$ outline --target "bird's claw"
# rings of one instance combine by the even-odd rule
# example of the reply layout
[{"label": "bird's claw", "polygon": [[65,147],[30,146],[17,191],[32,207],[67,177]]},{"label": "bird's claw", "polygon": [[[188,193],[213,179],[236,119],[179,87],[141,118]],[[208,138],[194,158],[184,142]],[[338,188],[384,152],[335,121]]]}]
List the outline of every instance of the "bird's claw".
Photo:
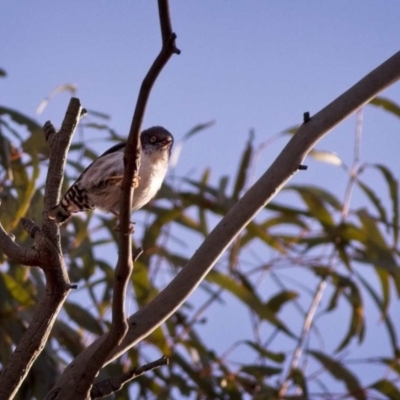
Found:
[{"label": "bird's claw", "polygon": [[133,187],[135,190],[138,186],[139,188],[139,182],[141,178],[140,176],[135,176],[133,179]]},{"label": "bird's claw", "polygon": [[[115,186],[121,187],[122,185],[123,175],[117,175],[115,176],[111,176],[106,179],[106,181],[111,181],[111,183],[117,185]],[[138,186],[139,187],[140,176],[136,176],[133,180],[133,187],[135,190]]]}]

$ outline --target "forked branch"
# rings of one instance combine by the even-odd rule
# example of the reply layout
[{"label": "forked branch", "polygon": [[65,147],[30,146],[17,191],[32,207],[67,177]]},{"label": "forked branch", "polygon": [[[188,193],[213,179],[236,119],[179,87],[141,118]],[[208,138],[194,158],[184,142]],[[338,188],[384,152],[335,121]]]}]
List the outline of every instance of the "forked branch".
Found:
[{"label": "forked branch", "polygon": [[[279,191],[291,177],[295,174],[310,150],[315,146],[318,141],[343,120],[372,99],[380,92],[400,79],[400,52],[398,52],[315,115],[301,127],[288,143],[271,166],[227,214],[218,224],[184,267],[173,280],[155,299],[129,318],[129,329],[127,334],[120,345],[113,353],[108,362],[118,357],[148,335],[174,313],[195,289],[235,238],[255,216]],[[105,337],[101,337],[84,351],[93,353],[97,351]],[[80,359],[87,354],[76,357],[74,373],[82,373],[79,368]]]},{"label": "forked branch", "polygon": [[52,399],[84,399],[89,398],[90,387],[98,373],[125,336],[129,328],[125,311],[125,303],[127,287],[133,268],[133,263],[130,216],[133,193],[133,182],[138,180],[138,173],[140,165],[141,146],[139,134],[151,90],[158,76],[172,55],[179,52],[175,45],[176,36],[172,31],[169,12],[168,0],[158,0],[159,13],[162,41],[162,49],[151,66],[142,83],[139,93],[124,154],[125,169],[122,184],[120,207],[119,229],[120,233],[119,256],[114,275],[112,310],[112,321],[110,329],[101,342],[101,347],[95,352],[83,352],[79,365],[79,369],[83,366],[84,373],[74,374],[75,362],[71,363],[62,376],[47,398]]},{"label": "forked branch", "polygon": [[52,222],[47,220],[47,211],[57,203],[64,174],[66,156],[76,127],[82,114],[82,110],[79,100],[72,98],[70,102],[63,122],[61,131],[57,133],[51,123],[47,122],[44,127],[44,132],[50,147],[50,156],[45,193],[44,214],[42,228],[29,219],[22,219],[22,225],[34,240],[35,249],[27,249],[17,245],[9,235],[0,227],[0,247],[12,261],[31,266],[38,266],[43,270],[46,278],[46,289],[45,294],[36,307],[31,323],[25,332],[0,376],[0,400],[8,400],[14,397],[34,362],[40,354],[46,343],[57,316],[71,288],[63,258],[61,254],[58,227]]}]

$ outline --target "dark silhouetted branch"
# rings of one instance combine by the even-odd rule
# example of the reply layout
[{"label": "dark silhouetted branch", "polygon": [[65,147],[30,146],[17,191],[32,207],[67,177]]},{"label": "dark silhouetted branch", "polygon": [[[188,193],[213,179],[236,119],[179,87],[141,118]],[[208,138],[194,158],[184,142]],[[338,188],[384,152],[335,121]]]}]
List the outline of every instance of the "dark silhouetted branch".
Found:
[{"label": "dark silhouetted branch", "polygon": [[68,399],[87,398],[91,386],[98,373],[112,353],[125,336],[129,328],[125,311],[125,303],[127,286],[133,269],[133,263],[130,216],[133,193],[133,182],[138,180],[138,173],[140,165],[141,146],[140,141],[140,129],[151,90],[158,76],[172,55],[179,52],[174,44],[176,36],[172,31],[169,13],[168,0],[158,0],[162,43],[162,48],[143,80],[139,93],[124,154],[125,171],[122,186],[120,206],[119,229],[120,233],[119,256],[114,275],[112,310],[112,320],[110,330],[101,342],[101,348],[93,353],[85,353],[89,356],[80,362],[80,366],[84,366],[84,373],[67,377],[68,384],[64,384],[64,378],[69,370],[67,369],[47,398]]},{"label": "dark silhouetted branch", "polygon": [[[232,242],[261,209],[263,209],[296,172],[309,152],[321,138],[342,121],[372,99],[380,92],[400,79],[400,52],[398,52],[315,115],[307,123],[302,125],[285,147],[271,166],[226,215],[218,224],[179,273],[167,287],[152,301],[129,318],[129,331],[118,348],[113,353],[108,362],[118,357],[147,336],[173,314],[196,288]],[[85,352],[96,352],[104,338],[102,337],[87,348]],[[80,361],[81,354],[75,361],[75,373]]]},{"label": "dark silhouetted branch", "polygon": [[43,269],[46,279],[46,289],[45,294],[36,307],[32,320],[3,370],[0,376],[0,400],[12,399],[48,340],[49,335],[58,314],[71,288],[61,249],[58,226],[51,221],[47,220],[47,211],[57,203],[64,173],[66,156],[75,129],[82,114],[81,106],[78,99],[72,98],[70,102],[63,122],[61,131],[57,133],[50,122],[46,123],[43,130],[50,147],[50,158],[46,184],[42,228],[29,219],[22,219],[22,226],[34,240],[34,249],[25,249],[14,243],[13,239],[0,228],[0,247],[12,261],[31,266],[35,265]]},{"label": "dark silhouetted branch", "polygon": [[153,362],[147,364],[141,367],[135,368],[125,373],[118,377],[109,378],[96,383],[93,386],[90,393],[91,399],[96,399],[105,397],[110,395],[120,390],[125,384],[147,372],[153,370],[162,366],[168,365],[168,358],[164,356],[159,359]]}]

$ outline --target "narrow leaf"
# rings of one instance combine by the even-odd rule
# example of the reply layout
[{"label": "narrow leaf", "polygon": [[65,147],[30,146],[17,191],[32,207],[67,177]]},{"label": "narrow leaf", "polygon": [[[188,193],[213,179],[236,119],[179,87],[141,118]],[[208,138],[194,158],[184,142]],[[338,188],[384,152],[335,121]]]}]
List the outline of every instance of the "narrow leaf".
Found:
[{"label": "narrow leaf", "polygon": [[246,340],[245,343],[251,347],[257,352],[258,352],[260,356],[270,359],[278,363],[281,363],[285,361],[285,354],[283,353],[278,353],[272,352],[261,346],[256,343]]},{"label": "narrow leaf", "polygon": [[400,400],[400,392],[398,387],[397,387],[391,382],[383,379],[376,382],[369,387],[381,393],[389,398],[389,399],[394,400]]},{"label": "narrow leaf", "polygon": [[240,194],[246,183],[247,179],[247,174],[249,166],[252,157],[253,151],[253,147],[254,133],[255,132],[251,131],[246,147],[243,153],[242,158],[240,163],[233,192],[232,196],[234,200],[238,199]]},{"label": "narrow leaf", "polygon": [[198,133],[203,130],[207,129],[215,124],[215,120],[212,120],[207,122],[198,124],[196,125],[192,128],[183,136],[183,140],[187,140],[188,139],[192,136]]},{"label": "narrow leaf", "polygon": [[396,103],[393,101],[383,97],[376,97],[369,102],[369,104],[375,106],[380,107],[392,114],[398,117],[400,117],[400,106]]},{"label": "narrow leaf", "polygon": [[336,153],[327,151],[317,150],[311,150],[308,155],[312,158],[317,161],[326,163],[331,164],[337,166],[341,166],[343,163],[341,159]]},{"label": "narrow leaf", "polygon": [[390,170],[386,166],[379,164],[375,164],[376,168],[381,171],[388,185],[390,197],[392,201],[392,211],[393,213],[392,218],[393,232],[394,246],[397,246],[399,232],[397,228],[399,227],[399,197],[398,182]]},{"label": "narrow leaf", "polygon": [[376,208],[382,221],[383,222],[387,224],[388,222],[387,214],[385,208],[383,207],[381,202],[379,198],[373,190],[364,183],[360,181],[357,182],[357,183],[367,196]]},{"label": "narrow leaf", "polygon": [[360,384],[358,378],[350,371],[340,362],[335,360],[320,352],[311,350],[307,352],[310,354],[323,365],[330,374],[335,378],[340,381],[344,383],[348,390],[349,394],[354,398],[358,400],[366,400],[366,398],[364,390]]},{"label": "narrow leaf", "polygon": [[70,302],[66,302],[64,305],[64,309],[65,309],[69,317],[80,327],[85,329],[90,332],[100,335],[103,334],[103,330],[100,324],[86,308],[84,308],[77,304]]},{"label": "narrow leaf", "polygon": [[293,335],[281,320],[277,318],[274,312],[261,302],[261,301],[257,296],[255,292],[252,292],[247,288],[233,279],[216,271],[211,271],[206,278],[209,282],[213,282],[229,292],[248,306],[253,311],[257,314],[259,318],[264,319],[268,321],[293,338]]},{"label": "narrow leaf", "polygon": [[282,369],[282,368],[273,367],[269,366],[253,365],[247,365],[241,368],[241,372],[244,372],[253,376],[259,380],[262,380],[271,376],[274,375],[281,373]]}]

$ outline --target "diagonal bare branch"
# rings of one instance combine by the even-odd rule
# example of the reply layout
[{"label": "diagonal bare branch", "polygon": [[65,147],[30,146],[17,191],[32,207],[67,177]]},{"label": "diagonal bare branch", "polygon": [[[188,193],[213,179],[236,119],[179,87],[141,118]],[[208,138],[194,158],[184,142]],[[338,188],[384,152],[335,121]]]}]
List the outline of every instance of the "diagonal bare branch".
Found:
[{"label": "diagonal bare branch", "polygon": [[[398,52],[302,125],[271,166],[227,214],[214,229],[185,266],[171,283],[150,303],[129,318],[129,330],[121,343],[106,362],[110,362],[149,334],[174,313],[195,289],[234,239],[254,217],[279,191],[297,171],[302,162],[309,152],[330,130],[369,101],[383,90],[400,79],[400,52]],[[87,359],[93,356],[100,349],[106,338],[102,336],[77,357],[67,368],[59,381],[55,390],[72,390],[77,380],[86,371]],[[126,198],[121,206],[125,213],[125,218],[129,220],[127,211],[130,204]],[[140,125],[133,124],[134,128],[130,131],[138,134]],[[124,243],[121,235],[121,251],[129,242]],[[138,143],[134,138],[131,142],[131,149],[135,149],[134,144]],[[124,232],[128,232],[127,220]]]},{"label": "diagonal bare branch", "polygon": [[[129,318],[129,330],[121,344],[112,355],[108,362],[118,357],[148,335],[174,313],[195,289],[234,239],[254,217],[279,191],[284,185],[297,171],[303,160],[320,139],[343,120],[372,99],[380,92],[400,79],[400,52],[398,52],[311,118],[307,123],[303,124],[279,155],[272,165],[226,215],[218,224],[184,267],[173,280],[155,299]],[[96,352],[104,338],[101,337],[88,348],[85,352]],[[74,362],[79,363],[81,355]]]}]

